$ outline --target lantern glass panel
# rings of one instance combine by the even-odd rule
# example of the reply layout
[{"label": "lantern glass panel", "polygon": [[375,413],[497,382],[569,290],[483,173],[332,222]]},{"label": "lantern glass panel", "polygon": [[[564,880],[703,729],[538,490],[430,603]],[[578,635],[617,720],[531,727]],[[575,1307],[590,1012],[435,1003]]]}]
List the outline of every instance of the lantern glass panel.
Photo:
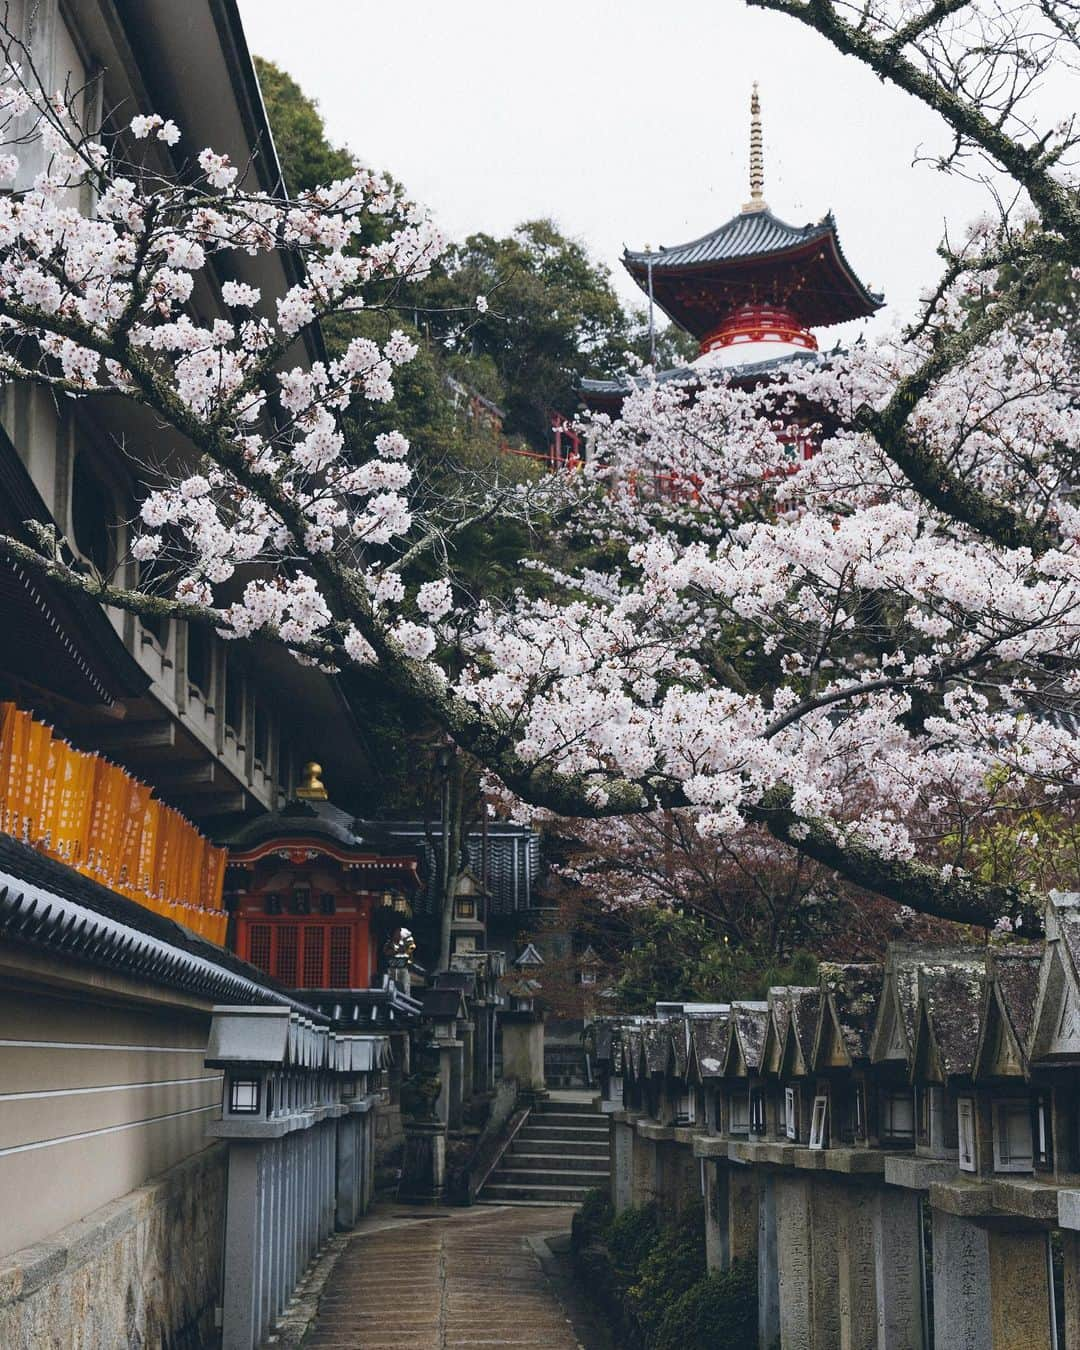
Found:
[{"label": "lantern glass panel", "polygon": [[749,1089],[742,1089],[736,1088],[731,1092],[730,1103],[730,1113],[729,1132],[734,1133],[748,1133],[750,1125],[750,1112]]},{"label": "lantern glass panel", "polygon": [[233,1079],[230,1084],[230,1114],[258,1114],[260,1109],[260,1084],[258,1079]]},{"label": "lantern glass panel", "polygon": [[798,1134],[797,1099],[796,1090],[791,1087],[785,1087],[785,1134],[788,1139],[797,1140]]},{"label": "lantern glass panel", "polygon": [[1004,1172],[1031,1171],[1033,1166],[1032,1131],[1031,1110],[1029,1101],[1019,1099],[997,1102],[994,1109],[994,1134],[995,1170]]},{"label": "lantern glass panel", "polygon": [[828,1099],[826,1095],[819,1095],[814,1098],[810,1134],[809,1145],[810,1149],[824,1149],[826,1141],[826,1123]]},{"label": "lantern glass panel", "polygon": [[962,1171],[976,1172],[975,1140],[975,1118],[974,1101],[970,1098],[960,1098],[958,1102],[958,1140],[959,1166]]},{"label": "lantern glass panel", "polygon": [[883,1140],[893,1144],[911,1144],[914,1140],[914,1103],[910,1091],[894,1092],[888,1091],[883,1094],[882,1103],[881,1132]]}]

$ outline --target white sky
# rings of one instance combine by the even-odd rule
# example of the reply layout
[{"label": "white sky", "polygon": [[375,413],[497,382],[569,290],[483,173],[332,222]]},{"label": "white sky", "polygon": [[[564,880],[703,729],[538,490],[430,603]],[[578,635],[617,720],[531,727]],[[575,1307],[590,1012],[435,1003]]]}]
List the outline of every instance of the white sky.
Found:
[{"label": "white sky", "polygon": [[[911,163],[917,149],[938,150],[948,142],[936,117],[792,20],[746,9],[740,0],[685,0],[665,6],[638,0],[546,0],[542,5],[510,0],[420,0],[412,5],[368,0],[239,0],[251,50],[282,65],[319,103],[333,141],[346,144],[365,162],[393,173],[457,238],[477,229],[503,235],[524,219],[548,214],[610,268],[623,297],[641,303],[642,296],[618,263],[623,248],[677,244],[706,232],[733,215],[746,198],[750,83],[760,81],[765,130],[766,198],[776,214],[798,225],[834,209],[845,253],[866,284],[885,292],[888,308],[876,324],[907,316],[938,269],[934,251],[946,223],[956,232],[988,207],[984,188]],[[860,325],[829,331],[850,341]]]}]

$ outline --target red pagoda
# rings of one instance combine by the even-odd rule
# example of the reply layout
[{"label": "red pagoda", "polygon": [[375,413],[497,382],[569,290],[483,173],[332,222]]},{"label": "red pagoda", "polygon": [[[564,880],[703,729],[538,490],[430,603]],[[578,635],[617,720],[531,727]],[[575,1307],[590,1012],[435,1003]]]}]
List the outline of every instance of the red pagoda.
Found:
[{"label": "red pagoda", "polygon": [[[861,282],[843,255],[831,211],[818,224],[790,225],[773,214],[764,199],[764,166],[759,95],[755,84],[751,101],[750,199],[738,214],[702,238],[656,251],[624,251],[623,264],[645,293],[673,322],[698,340],[701,354],[688,366],[658,373],[657,379],[703,380],[714,371],[731,378],[751,380],[790,360],[816,359],[819,344],[812,330],[870,316],[885,303]],[[582,380],[581,395],[590,408],[616,412],[634,381]]]}]

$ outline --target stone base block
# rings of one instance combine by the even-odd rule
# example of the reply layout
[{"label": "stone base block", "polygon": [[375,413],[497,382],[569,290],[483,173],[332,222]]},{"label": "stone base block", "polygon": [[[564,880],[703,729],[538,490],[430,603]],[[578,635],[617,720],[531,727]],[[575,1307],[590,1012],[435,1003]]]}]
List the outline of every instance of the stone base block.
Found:
[{"label": "stone base block", "polygon": [[1046,1233],[1035,1231],[1010,1232],[992,1230],[989,1234],[992,1350],[1025,1350],[1042,1345],[1051,1346],[1050,1298],[1047,1238]]},{"label": "stone base block", "polygon": [[877,1341],[878,1350],[924,1350],[923,1310],[921,1280],[922,1242],[920,1198],[916,1192],[889,1187],[874,1194],[874,1247]]},{"label": "stone base block", "polygon": [[213,1343],[214,1309],[219,1301],[226,1184],[226,1147],[217,1144],[178,1165],[163,1176],[109,1204],[43,1242],[0,1259],[0,1345],[5,1350],[39,1350],[46,1346],[200,1345]]},{"label": "stone base block", "polygon": [[989,1243],[987,1231],[964,1218],[935,1209],[933,1213],[933,1297],[935,1344],[962,1347],[966,1350],[992,1350]]},{"label": "stone base block", "polygon": [[444,1199],[446,1176],[446,1131],[441,1122],[425,1123],[412,1122],[406,1125],[402,1175],[398,1193],[400,1199],[424,1203],[436,1203]]}]

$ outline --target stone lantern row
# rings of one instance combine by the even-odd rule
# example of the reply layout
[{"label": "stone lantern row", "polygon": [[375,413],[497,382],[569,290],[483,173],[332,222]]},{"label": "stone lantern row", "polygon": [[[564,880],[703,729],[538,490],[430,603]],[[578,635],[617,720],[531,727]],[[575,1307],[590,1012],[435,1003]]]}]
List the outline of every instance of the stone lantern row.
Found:
[{"label": "stone lantern row", "polygon": [[657,1016],[601,1019],[596,1036],[600,1088],[613,1131],[613,1199],[617,1209],[649,1202],[676,1213],[698,1192],[706,1198],[708,1265],[724,1269],[736,1260],[757,1262],[761,1346],[794,1350],[920,1350],[930,1343],[976,1350],[1080,1344],[1080,895],[1055,893],[1048,903],[1044,943],[945,948],[894,943],[883,963],[822,963],[816,987],[772,987],[764,1000],[713,1004],[657,1004]]},{"label": "stone lantern row", "polygon": [[228,1180],[223,1289],[223,1350],[251,1350],[264,1341],[316,1250],[335,1229],[351,1228],[370,1203],[374,1171],[374,1106],[379,1094],[381,1072],[390,1065],[388,1036],[340,1034],[288,1007],[215,1006],[205,1064],[224,1070],[221,1117],[209,1126],[208,1134],[228,1141]]}]

